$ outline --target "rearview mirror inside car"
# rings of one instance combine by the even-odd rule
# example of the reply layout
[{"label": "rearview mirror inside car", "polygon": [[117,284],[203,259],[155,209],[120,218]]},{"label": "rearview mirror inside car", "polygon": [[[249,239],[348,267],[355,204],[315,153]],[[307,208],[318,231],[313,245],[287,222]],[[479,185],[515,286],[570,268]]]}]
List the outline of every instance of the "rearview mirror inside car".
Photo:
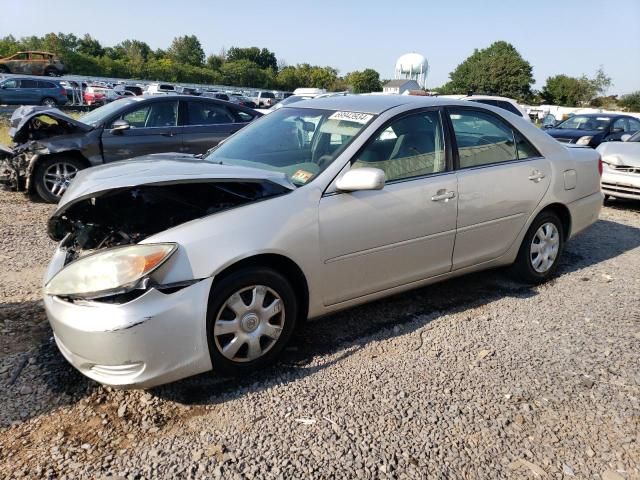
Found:
[{"label": "rearview mirror inside car", "polygon": [[384,187],[385,181],[385,172],[376,168],[363,167],[354,169],[348,171],[336,181],[336,188],[341,191],[346,192],[366,190],[380,190]]},{"label": "rearview mirror inside car", "polygon": [[130,127],[130,123],[125,120],[120,119],[113,122],[111,128],[111,133],[115,134],[129,129]]}]

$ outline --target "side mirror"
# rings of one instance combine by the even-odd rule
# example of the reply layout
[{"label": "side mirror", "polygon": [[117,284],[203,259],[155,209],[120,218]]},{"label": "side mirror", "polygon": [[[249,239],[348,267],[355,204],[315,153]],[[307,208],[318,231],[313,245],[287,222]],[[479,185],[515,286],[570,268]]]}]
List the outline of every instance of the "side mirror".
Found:
[{"label": "side mirror", "polygon": [[627,142],[632,136],[631,134],[625,134],[623,135],[622,135],[620,140],[623,142]]},{"label": "side mirror", "polygon": [[120,133],[126,130],[130,129],[130,123],[125,120],[120,119],[113,122],[111,128],[111,133],[114,134]]},{"label": "side mirror", "polygon": [[385,173],[381,169],[364,167],[365,168],[360,168],[352,169],[348,171],[336,181],[336,188],[341,191],[346,192],[366,190],[380,190],[384,187],[385,181]]},{"label": "side mirror", "polygon": [[303,121],[303,130],[307,132],[314,132],[315,128],[315,124],[312,122],[305,121],[304,123]]}]

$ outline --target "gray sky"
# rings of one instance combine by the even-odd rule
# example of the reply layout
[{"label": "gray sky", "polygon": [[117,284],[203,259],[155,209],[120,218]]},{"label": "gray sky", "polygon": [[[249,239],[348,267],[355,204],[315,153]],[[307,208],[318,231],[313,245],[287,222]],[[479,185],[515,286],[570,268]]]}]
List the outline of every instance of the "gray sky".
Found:
[{"label": "gray sky", "polygon": [[608,93],[624,94],[640,89],[640,0],[540,0],[536,1],[474,0],[377,2],[353,0],[244,1],[240,2],[137,0],[130,2],[100,2],[65,0],[55,2],[40,0],[0,0],[0,36],[11,34],[15,36],[42,35],[50,31],[92,35],[105,45],[113,45],[127,38],[145,41],[153,48],[167,48],[175,36],[190,34],[197,35],[207,53],[218,53],[222,48],[256,46],[269,48],[289,64],[305,62],[338,68],[341,74],[370,67],[379,71],[383,78],[392,78],[396,57],[411,51],[422,53],[430,62],[429,87],[439,86],[448,80],[448,74],[476,48],[485,48],[496,40],[511,42],[533,66],[536,88],[541,88],[548,76],[563,73],[574,76],[585,74],[592,76],[600,64],[614,82]]}]

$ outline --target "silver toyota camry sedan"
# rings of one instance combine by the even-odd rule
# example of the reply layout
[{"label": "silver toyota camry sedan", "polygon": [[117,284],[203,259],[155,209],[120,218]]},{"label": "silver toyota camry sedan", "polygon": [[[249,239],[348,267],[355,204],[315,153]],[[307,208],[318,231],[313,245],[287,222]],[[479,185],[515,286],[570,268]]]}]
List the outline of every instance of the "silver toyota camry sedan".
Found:
[{"label": "silver toyota camry sedan", "polygon": [[152,155],[80,172],[49,221],[49,235],[59,243],[45,277],[44,303],[60,352],[83,374],[103,384],[145,388],[211,370],[227,374],[244,374],[275,360],[302,321],[386,296],[474,271],[509,265],[524,283],[543,282],[555,273],[565,242],[597,220],[603,199],[600,187],[601,159],[594,149],[569,149],[526,121],[502,109],[452,100],[421,97],[364,95],[311,100],[285,107],[249,125],[201,158],[176,154]]}]

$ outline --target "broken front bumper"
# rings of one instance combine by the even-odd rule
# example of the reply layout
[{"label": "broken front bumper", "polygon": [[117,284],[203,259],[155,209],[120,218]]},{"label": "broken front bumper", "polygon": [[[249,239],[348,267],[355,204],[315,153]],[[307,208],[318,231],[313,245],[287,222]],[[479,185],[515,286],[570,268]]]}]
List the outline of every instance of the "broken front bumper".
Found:
[{"label": "broken front bumper", "polygon": [[152,288],[139,297],[126,303],[118,305],[95,302],[72,303],[56,297],[46,296],[44,302],[48,318],[54,332],[54,338],[61,352],[68,361],[83,374],[100,383],[115,386],[135,388],[146,388],[173,381],[207,371],[212,369],[208,348],[206,329],[206,314],[209,293],[213,279],[208,278],[171,293],[164,293]]},{"label": "broken front bumper", "polygon": [[640,199],[640,168],[628,167],[635,172],[617,171],[611,167],[605,165],[601,181],[602,190],[605,194],[621,198],[636,199]]}]

